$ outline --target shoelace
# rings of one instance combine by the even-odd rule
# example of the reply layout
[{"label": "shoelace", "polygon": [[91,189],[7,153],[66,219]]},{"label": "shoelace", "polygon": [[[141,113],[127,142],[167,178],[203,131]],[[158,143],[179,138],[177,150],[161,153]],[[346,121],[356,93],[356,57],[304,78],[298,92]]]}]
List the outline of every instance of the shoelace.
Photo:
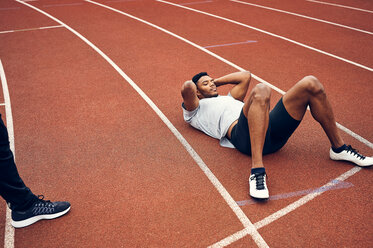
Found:
[{"label": "shoelace", "polygon": [[256,189],[260,190],[265,189],[264,180],[266,179],[264,178],[266,175],[265,173],[261,173],[259,174],[254,174],[254,176],[256,180]]},{"label": "shoelace", "polygon": [[44,200],[44,195],[38,195],[38,200],[37,204],[36,202],[32,211],[35,215],[46,214],[50,214],[54,212],[54,205],[51,201],[47,200]]},{"label": "shoelace", "polygon": [[359,159],[364,160],[365,158],[365,156],[364,156],[358,152],[359,151],[353,148],[351,147],[353,146],[349,145],[347,147],[347,152],[349,152],[355,156],[357,156]]}]

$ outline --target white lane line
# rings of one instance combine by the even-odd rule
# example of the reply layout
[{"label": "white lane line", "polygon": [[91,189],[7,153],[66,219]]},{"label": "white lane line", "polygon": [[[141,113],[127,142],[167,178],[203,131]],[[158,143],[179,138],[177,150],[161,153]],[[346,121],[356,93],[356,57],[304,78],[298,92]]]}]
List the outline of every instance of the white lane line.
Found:
[{"label": "white lane line", "polygon": [[106,1],[106,3],[115,3],[124,2],[128,2],[139,1],[137,0],[108,0],[110,1]]},{"label": "white lane line", "polygon": [[[25,5],[43,14],[62,25],[82,40],[93,49],[107,61],[137,92],[149,105],[166,125],[184,147],[195,161],[217,190],[238,218],[245,228],[245,229],[249,230],[254,240],[259,247],[268,247],[268,246],[262,237],[255,228],[253,224],[243,212],[242,210],[215,176],[210,170],[200,157],[194,150],[181,134],[161,111],[145,93],[131,79],[104,53],[97,47],[87,39],[79,33],[58,19],[43,11],[27,3],[16,0],[16,1]],[[104,5],[90,1],[86,1],[103,7]],[[139,20],[144,21],[135,17],[125,14],[123,11],[122,13],[132,18]]]},{"label": "white lane line", "polygon": [[364,33],[371,35],[373,35],[373,33],[365,30],[359,29],[352,27],[336,23],[320,19],[303,15],[295,13],[282,10],[269,7],[255,4],[241,1],[237,0],[231,0],[229,1],[234,2],[242,4],[249,5],[270,10],[287,14],[299,17],[316,21],[332,25],[348,29]]},{"label": "white lane line", "polygon": [[343,5],[331,3],[319,1],[311,0],[306,0],[306,1],[322,4],[334,6],[344,8],[360,11],[371,13],[373,13],[373,11],[357,8]]},{"label": "white lane line", "polygon": [[[332,185],[327,187],[325,186],[320,187],[316,188],[312,188],[304,190],[295,191],[286,193],[282,193],[275,195],[271,195],[268,200],[269,201],[281,200],[283,199],[292,198],[300,196],[303,196],[311,193],[329,191],[343,189],[355,186],[351,183],[345,182],[344,181],[332,180]],[[252,199],[248,199],[241,201],[237,201],[238,205],[241,206],[249,205],[254,204],[258,204],[259,202]]]},{"label": "white lane line", "polygon": [[[254,224],[258,230],[264,227],[293,211],[325,192],[325,190],[321,190],[319,191],[313,192],[305,196],[276,212],[259,221]],[[209,247],[224,247],[246,236],[247,230],[243,229],[212,245]],[[344,181],[358,172],[363,168],[356,166],[341,175],[333,180],[332,180],[320,188],[329,188],[334,186],[338,182]]]},{"label": "white lane line", "polygon": [[39,30],[50,29],[64,27],[60,25],[55,25],[57,26],[49,26],[34,28],[23,29],[15,30],[0,31],[0,34],[11,33],[17,32],[32,31]]},{"label": "white lane line", "polygon": [[55,7],[59,7],[74,6],[78,6],[84,4],[81,2],[77,3],[68,3],[54,4],[50,4],[44,5],[42,6],[46,8]]},{"label": "white lane line", "polygon": [[353,132],[347,128],[337,122],[336,123],[337,127],[341,130],[348,134],[367,146],[373,149],[373,144],[361,136]]},{"label": "white lane line", "polygon": [[240,42],[236,42],[232,43],[222,44],[212,45],[204,46],[204,48],[214,48],[219,47],[230,46],[235,45],[246,44],[251,43],[255,43],[258,41],[252,40],[248,40],[246,41]]},{"label": "white lane line", "polygon": [[322,50],[312,47],[296,41],[290,39],[270,32],[264,30],[248,25],[233,20],[202,11],[188,7],[173,3],[162,0],[156,0],[156,1],[167,4],[182,8],[202,14],[210,16],[219,19],[239,25],[259,32],[278,38],[289,42],[300,46],[317,52],[331,57],[353,65],[369,71],[373,72],[373,68],[363,65],[358,63],[341,57]]},{"label": "white lane line", "polygon": [[249,234],[246,229],[243,229],[219,241],[212,245],[208,246],[208,248],[221,248],[231,244],[243,238]]},{"label": "white lane line", "polygon": [[[9,139],[10,145],[10,149],[11,149],[13,153],[14,159],[15,161],[15,155],[14,134],[13,121],[12,114],[10,98],[8,87],[5,75],[4,69],[0,58],[0,75],[3,91],[4,100],[5,104],[6,120]],[[4,248],[14,248],[14,229],[11,224],[11,212],[9,208],[7,206],[6,211],[5,229],[4,238]]]},{"label": "white lane line", "polygon": [[0,11],[14,10],[17,10],[21,8],[17,7],[8,7],[6,8],[0,8]]},{"label": "white lane line", "polygon": [[205,1],[201,1],[191,2],[185,3],[181,3],[181,5],[186,5],[201,4],[214,2],[211,0],[207,0]]}]

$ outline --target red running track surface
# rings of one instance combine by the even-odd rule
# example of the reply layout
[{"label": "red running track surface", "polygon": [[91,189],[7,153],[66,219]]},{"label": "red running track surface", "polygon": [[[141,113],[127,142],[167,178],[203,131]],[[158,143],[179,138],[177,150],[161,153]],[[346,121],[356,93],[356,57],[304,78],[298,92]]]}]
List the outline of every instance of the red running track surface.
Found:
[{"label": "red running track surface", "polygon": [[[29,227],[15,230],[14,247],[207,247],[243,229],[243,225],[190,155],[156,114],[131,86],[94,50],[63,26],[51,29],[26,31],[0,34],[0,56],[8,82],[14,123],[17,166],[27,185],[37,194],[43,193],[50,200],[69,200],[72,204],[71,212],[62,218],[51,221],[41,221]],[[237,70],[232,67],[183,41],[143,23],[87,2],[72,0],[64,1],[34,1],[28,3],[45,11],[70,26],[98,47],[136,83],[165,115],[198,154],[235,201],[247,200],[250,158],[234,150],[222,148],[217,141],[189,127],[182,119],[180,90],[181,84],[195,73],[206,70],[216,77]],[[216,47],[208,49],[285,91],[305,75],[314,74],[324,84],[333,106],[338,122],[369,141],[373,140],[373,111],[371,103],[372,83],[372,72],[279,39],[226,21],[155,1],[100,1],[107,5],[157,25],[201,46],[216,45],[252,40],[257,42],[238,45]],[[260,235],[270,247],[370,247],[373,243],[370,233],[372,229],[371,169],[363,169],[346,180],[352,187],[326,191],[322,195],[258,230]],[[368,66],[372,68],[371,36],[224,0],[190,5],[187,6],[263,29]],[[282,151],[265,157],[265,163],[269,176],[269,189],[272,196],[321,187],[352,168],[351,164],[334,162],[328,159],[329,142],[309,113]],[[15,30],[60,25],[23,4],[7,0],[0,3],[0,30]],[[371,17],[360,14],[357,22],[355,15],[341,19],[338,15],[347,11],[296,0],[296,10],[288,2],[267,1],[269,6],[322,18],[363,29]],[[250,221],[255,224],[299,199],[301,195],[259,204],[244,205],[240,207]],[[364,153],[372,156],[372,149],[342,131],[343,138]],[[253,247],[257,245],[249,234],[232,242],[231,247]],[[0,238],[4,239],[5,207],[1,206]],[[282,96],[274,91],[272,105]],[[227,93],[230,87],[223,87],[220,92]],[[5,120],[4,107],[0,109]]]}]

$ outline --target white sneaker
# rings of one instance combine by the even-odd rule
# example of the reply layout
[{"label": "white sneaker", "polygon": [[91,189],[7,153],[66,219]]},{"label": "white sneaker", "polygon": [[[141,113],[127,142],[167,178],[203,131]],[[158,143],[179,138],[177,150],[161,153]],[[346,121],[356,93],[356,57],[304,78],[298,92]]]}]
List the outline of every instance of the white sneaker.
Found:
[{"label": "white sneaker", "polygon": [[255,174],[251,174],[249,181],[250,192],[250,196],[257,199],[268,199],[269,197],[269,192],[266,183],[266,174],[265,172],[263,173]]},{"label": "white sneaker", "polygon": [[335,153],[330,147],[330,158],[333,160],[339,160],[348,161],[354,163],[359,166],[364,167],[372,166],[373,164],[373,157],[366,157],[359,153],[349,145],[350,146],[345,146],[345,149],[339,153]]}]

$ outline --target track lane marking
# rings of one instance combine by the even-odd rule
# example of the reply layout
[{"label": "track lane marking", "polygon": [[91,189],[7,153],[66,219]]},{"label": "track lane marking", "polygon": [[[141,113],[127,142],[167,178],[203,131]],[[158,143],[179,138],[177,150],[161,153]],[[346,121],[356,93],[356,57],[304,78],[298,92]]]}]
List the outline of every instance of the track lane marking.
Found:
[{"label": "track lane marking", "polygon": [[21,9],[18,7],[6,7],[4,8],[0,8],[0,11],[17,10]]},{"label": "track lane marking", "polygon": [[10,33],[19,32],[32,31],[39,30],[50,29],[64,27],[60,25],[55,25],[57,26],[49,26],[34,28],[22,29],[14,30],[0,31],[0,34]]},{"label": "track lane marking", "polygon": [[214,2],[211,0],[207,0],[205,1],[199,1],[193,2],[181,3],[181,5],[186,5],[201,4]]},{"label": "track lane marking", "polygon": [[[16,160],[15,157],[14,131],[13,124],[13,120],[11,106],[9,91],[4,69],[0,58],[0,77],[3,91],[5,111],[6,113],[6,120],[9,140],[10,144],[10,148],[13,153],[14,161]],[[8,206],[6,209],[5,229],[4,238],[4,248],[14,248],[14,232],[15,232],[13,227],[11,224],[11,211]]]},{"label": "track lane marking", "polygon": [[[272,214],[259,221],[254,224],[257,229],[259,229],[270,224],[275,221],[289,213],[304,205],[318,196],[319,196],[326,191],[316,191],[318,192],[313,192],[305,196],[283,208]],[[236,241],[246,236],[247,231],[244,229],[229,236],[210,246],[211,248],[224,247],[231,244]],[[326,188],[331,187],[338,181],[342,182],[360,171],[362,168],[357,166],[342,174],[338,177],[332,180],[328,183],[322,186],[321,188]]]},{"label": "track lane marking", "polygon": [[[285,193],[283,193],[275,195],[269,197],[268,201],[278,200],[290,198],[298,196],[301,196],[317,192],[322,192],[347,188],[354,186],[352,183],[344,182],[345,181],[332,180],[332,185],[328,186],[323,186],[318,188],[314,188]],[[244,206],[253,204],[257,204],[259,202],[252,199],[247,199],[240,201],[235,201],[237,202],[239,206]]]},{"label": "track lane marking", "polygon": [[361,68],[369,71],[373,72],[373,68],[371,68],[367,66],[361,64],[341,57],[330,53],[310,46],[285,37],[254,27],[234,20],[219,16],[192,8],[169,2],[162,0],[155,0],[158,2],[175,6],[176,7],[182,8],[195,12],[209,16],[239,25],[259,32],[278,38],[289,42],[308,49],[325,55],[350,64]]},{"label": "track lane marking", "polygon": [[74,6],[79,6],[83,4],[82,2],[78,2],[76,3],[68,3],[54,4],[50,4],[44,5],[42,6],[46,8],[55,7],[59,7]]},{"label": "track lane marking", "polygon": [[371,35],[373,35],[373,33],[368,31],[352,27],[341,24],[336,23],[320,19],[304,15],[291,12],[273,8],[265,6],[255,4],[237,0],[231,0],[229,1],[234,2],[242,4],[254,6],[260,8],[262,8],[274,11],[291,15],[299,17],[316,21],[332,25],[348,29],[359,32],[365,33]]},{"label": "track lane marking", "polygon": [[130,2],[139,1],[137,0],[109,0],[105,2],[108,3],[115,3],[126,2]]},{"label": "track lane marking", "polygon": [[319,1],[311,0],[307,0],[305,1],[311,2],[327,5],[329,5],[338,7],[350,9],[360,11],[371,13],[373,13],[373,11],[362,9],[354,7],[347,6],[338,4],[331,3]]},{"label": "track lane marking", "polygon": [[222,44],[212,45],[204,46],[204,48],[212,48],[219,47],[230,46],[235,45],[246,44],[251,43],[255,43],[258,41],[252,40],[248,40],[246,41],[240,42],[236,42],[232,43]]},{"label": "track lane marking", "polygon": [[[75,30],[55,17],[34,6],[19,0],[15,0],[18,2],[25,5],[50,18],[66,28],[87,44],[107,61],[135,90],[145,101],[149,105],[175,136],[184,147],[217,190],[238,218],[245,228],[251,234],[253,239],[259,247],[268,247],[265,241],[255,228],[253,224],[234,200],[229,193],[211,171],[191,146],[181,134],[161,111],[153,102],[137,85],[134,81],[130,78],[103,52],[90,41]],[[130,15],[124,14],[137,20],[145,21]],[[100,6],[101,4],[90,1],[86,1]]]}]

